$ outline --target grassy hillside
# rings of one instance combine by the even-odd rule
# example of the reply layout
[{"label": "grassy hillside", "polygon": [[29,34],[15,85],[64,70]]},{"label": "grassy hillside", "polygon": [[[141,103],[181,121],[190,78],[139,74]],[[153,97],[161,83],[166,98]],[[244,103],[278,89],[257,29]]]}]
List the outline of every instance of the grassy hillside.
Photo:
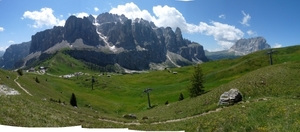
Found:
[{"label": "grassy hillside", "polygon": [[[87,68],[85,64],[62,53],[59,53],[42,64],[49,67],[49,73],[57,75],[63,75],[81,71],[88,74],[66,79],[55,76],[47,75],[41,75],[33,73],[26,73],[17,80],[25,89],[34,96],[30,96],[17,86],[13,80],[18,76],[16,72],[0,70],[0,84],[4,84],[19,91],[22,94],[13,96],[0,96],[0,103],[4,105],[0,109],[3,118],[0,119],[1,124],[24,126],[65,126],[82,124],[85,127],[128,127],[132,129],[153,130],[222,131],[278,131],[297,130],[299,121],[298,118],[299,113],[297,101],[300,96],[300,86],[298,73],[300,72],[300,46],[277,49],[273,56],[274,65],[269,66],[269,57],[265,51],[260,51],[235,59],[227,59],[209,62],[201,64],[205,78],[205,89],[207,93],[195,98],[189,98],[186,90],[190,83],[189,81],[194,68],[193,66],[183,67],[160,71],[149,71],[148,73],[136,74],[127,74],[105,73],[98,71],[92,71]],[[237,88],[242,92],[244,99],[244,103],[224,108],[217,106],[219,96],[231,88]],[[154,89],[150,93],[151,104],[156,107],[147,110],[147,95],[142,91],[147,88]],[[76,96],[78,104],[78,108],[74,108],[69,105],[69,100],[73,92]],[[130,113],[137,115],[138,120],[128,120],[121,117]],[[128,125],[112,121],[124,122],[137,122],[142,123],[139,125]],[[95,77],[94,90],[92,90],[92,86],[91,79],[93,75]],[[50,99],[59,100],[67,105],[62,105],[56,102],[50,101]],[[185,99],[181,101],[177,101],[181,92]],[[201,115],[202,113],[220,110],[209,114]],[[142,120],[141,118],[147,116],[149,120]],[[40,83],[35,82],[36,77],[39,79]],[[193,116],[198,116],[191,119],[184,119]],[[176,122],[171,120],[184,118]],[[167,100],[170,105],[164,105]],[[170,121],[167,124],[159,122]],[[105,121],[100,119],[107,119],[111,121]],[[172,74],[174,70],[178,74]],[[6,79],[7,75],[11,79]],[[262,118],[264,114],[267,118]],[[290,122],[287,127],[287,122]],[[262,100],[265,98],[269,100]]]}]

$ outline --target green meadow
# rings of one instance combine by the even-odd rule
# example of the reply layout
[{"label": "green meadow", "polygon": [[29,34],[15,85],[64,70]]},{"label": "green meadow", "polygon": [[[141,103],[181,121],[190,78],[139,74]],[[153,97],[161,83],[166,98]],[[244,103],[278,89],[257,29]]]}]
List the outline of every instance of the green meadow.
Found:
[{"label": "green meadow", "polygon": [[[300,46],[287,47],[275,49],[273,56],[273,65],[269,65],[269,57],[266,50],[260,51],[234,59],[225,59],[207,62],[201,64],[205,80],[204,85],[206,93],[191,99],[187,90],[190,84],[190,79],[195,66],[189,66],[177,68],[171,68],[159,71],[151,70],[144,73],[124,74],[96,71],[91,69],[88,65],[61,52],[41,63],[36,66],[45,66],[49,68],[46,74],[41,74],[26,72],[16,80],[24,88],[33,96],[26,94],[14,81],[19,74],[13,71],[0,70],[0,85],[5,85],[18,91],[20,95],[0,95],[0,124],[4,125],[34,127],[58,127],[79,125],[90,128],[127,128],[135,130],[164,130],[207,131],[299,131],[300,116],[300,108]],[[232,88],[237,88],[243,95],[243,101],[231,106],[218,106],[220,94]],[[73,92],[76,96],[78,108],[72,107],[69,102]],[[147,94],[142,91],[151,87],[150,98],[152,108],[148,108]],[[63,78],[58,76],[75,73],[80,72],[87,74],[67,78]],[[126,119],[122,117],[126,114],[135,114],[138,119]],[[184,96],[184,100],[177,101],[181,92]],[[95,79],[92,90],[92,75]],[[34,80],[38,77],[39,83]]]}]

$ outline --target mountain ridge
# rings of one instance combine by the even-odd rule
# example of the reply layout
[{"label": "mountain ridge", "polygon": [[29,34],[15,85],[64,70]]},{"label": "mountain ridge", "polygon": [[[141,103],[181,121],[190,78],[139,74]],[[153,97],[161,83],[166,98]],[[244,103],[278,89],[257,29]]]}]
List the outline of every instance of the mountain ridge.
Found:
[{"label": "mountain ridge", "polygon": [[235,43],[229,50],[229,52],[235,52],[236,55],[246,55],[253,52],[260,50],[268,49],[272,47],[267,43],[267,42],[265,38],[261,36],[257,36],[259,37],[254,37],[246,39],[244,38],[240,39],[236,42]]},{"label": "mountain ridge", "polygon": [[[32,42],[30,48],[29,54],[41,53],[36,56],[27,57],[27,59],[23,59],[23,64],[29,66],[35,61],[43,61],[39,59],[39,55],[46,54],[51,54],[63,48],[67,48],[71,49],[68,53],[74,58],[97,64],[104,66],[112,63],[117,64],[124,68],[132,70],[145,70],[154,68],[150,66],[154,64],[160,65],[162,64],[166,65],[158,69],[163,69],[167,67],[173,67],[184,66],[208,61],[204,53],[203,46],[199,44],[183,38],[180,28],[176,28],[175,32],[169,27],[156,27],[154,23],[146,20],[137,18],[138,19],[132,20],[127,18],[123,15],[117,15],[109,13],[103,13],[95,17],[91,16],[82,18],[78,18],[74,16],[70,16],[67,20],[64,26],[57,26],[37,33],[31,37]],[[83,57],[82,53],[87,54],[94,59]],[[167,57],[167,55],[175,55],[172,57]],[[26,64],[25,61],[31,62]],[[167,54],[170,52],[175,54]],[[165,63],[167,62],[174,62],[172,63]],[[169,60],[171,58],[174,60]]]},{"label": "mountain ridge", "polygon": [[227,59],[231,59],[246,55],[260,50],[270,49],[271,47],[267,42],[265,38],[261,36],[257,36],[259,37],[245,38],[239,39],[239,40],[235,42],[236,43],[229,48],[231,49],[225,50],[210,52],[206,50],[205,53],[206,56],[211,60]]}]

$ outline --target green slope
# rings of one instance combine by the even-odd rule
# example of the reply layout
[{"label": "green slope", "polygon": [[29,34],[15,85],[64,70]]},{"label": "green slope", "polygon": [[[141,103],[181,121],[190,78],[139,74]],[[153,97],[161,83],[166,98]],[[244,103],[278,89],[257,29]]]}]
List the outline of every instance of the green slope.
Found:
[{"label": "green slope", "polygon": [[[0,84],[5,84],[21,92],[21,95],[11,96],[0,96],[0,102],[4,107],[0,108],[3,117],[0,122],[2,124],[25,126],[61,126],[82,124],[86,127],[128,127],[133,129],[152,130],[187,130],[192,131],[197,130],[212,131],[210,130],[227,131],[235,130],[246,131],[255,131],[264,130],[268,131],[277,130],[295,130],[297,123],[292,124],[288,127],[283,126],[285,122],[290,122],[297,121],[297,111],[291,110],[292,105],[296,102],[300,92],[299,76],[300,66],[300,46],[295,46],[277,49],[273,56],[274,65],[269,65],[269,58],[265,51],[260,51],[235,59],[226,59],[204,63],[201,65],[205,76],[205,90],[208,92],[196,98],[189,98],[186,89],[188,87],[190,77],[193,71],[193,66],[169,69],[178,73],[176,75],[167,70],[159,71],[149,71],[149,73],[135,74],[123,74],[108,73],[111,77],[105,75],[99,76],[101,72],[85,69],[85,64],[62,53],[59,53],[41,65],[50,67],[49,71],[51,74],[60,75],[68,74],[80,71],[88,73],[90,75],[81,75],[78,79],[75,77],[69,79],[65,79],[48,75],[40,75],[32,73],[26,73],[17,80],[22,86],[30,92],[33,96],[29,96],[18,87],[13,81],[17,76],[17,72],[12,72],[0,70]],[[149,125],[148,123],[188,117],[201,114],[219,108],[217,104],[219,96],[231,88],[238,88],[242,93],[244,97],[244,101],[252,101],[253,103],[244,104],[231,106],[218,112],[213,113],[195,118],[172,123],[168,123],[169,128],[162,125]],[[96,120],[102,118],[126,122],[132,122],[121,117],[126,114],[133,113],[137,115],[139,121],[146,124],[135,126],[127,126],[123,124],[112,123]],[[147,88],[151,88],[154,90],[150,94],[151,104],[157,107],[147,110],[147,97],[143,90]],[[78,103],[78,109],[74,108],[69,105],[69,100],[72,93],[75,93]],[[270,120],[273,119],[270,124],[258,117],[263,114],[270,115]],[[49,101],[50,98],[63,101],[67,103],[65,106]],[[96,81],[94,85],[94,90],[91,89],[91,76],[95,76]],[[177,101],[180,93],[183,93],[185,98],[183,101]],[[254,102],[253,101],[261,98],[271,98],[267,101]],[[227,121],[227,114],[232,115],[232,120]],[[285,108],[288,113],[277,112]],[[148,116],[149,120],[141,120],[143,116]],[[289,116],[295,115],[295,118],[283,118],[288,115]],[[244,120],[233,121],[240,116]],[[231,110],[242,111],[245,113],[232,112]],[[279,125],[277,128],[272,128],[272,124]],[[36,77],[40,79],[40,83],[35,82]],[[167,100],[170,104],[168,106],[164,105]],[[5,77],[10,75],[10,80]]]}]

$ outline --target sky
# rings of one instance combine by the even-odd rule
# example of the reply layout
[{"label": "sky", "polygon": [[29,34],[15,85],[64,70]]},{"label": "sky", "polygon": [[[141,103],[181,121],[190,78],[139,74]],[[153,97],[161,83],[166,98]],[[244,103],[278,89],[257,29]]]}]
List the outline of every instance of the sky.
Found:
[{"label": "sky", "polygon": [[230,48],[237,40],[244,38],[250,38],[260,36],[264,37],[273,48],[285,47],[300,44],[300,1],[298,0],[203,0],[112,0],[26,0],[0,0],[0,50],[4,51],[9,46],[13,44],[17,44],[30,41],[32,35],[44,30],[53,28],[53,26],[63,26],[68,18],[72,15],[79,17],[83,17],[91,14],[94,16],[107,12],[115,14],[123,14],[130,19],[141,18],[154,22],[157,27],[170,27],[174,30],[178,27],[182,30],[183,37],[200,44],[208,51],[217,51]]}]

